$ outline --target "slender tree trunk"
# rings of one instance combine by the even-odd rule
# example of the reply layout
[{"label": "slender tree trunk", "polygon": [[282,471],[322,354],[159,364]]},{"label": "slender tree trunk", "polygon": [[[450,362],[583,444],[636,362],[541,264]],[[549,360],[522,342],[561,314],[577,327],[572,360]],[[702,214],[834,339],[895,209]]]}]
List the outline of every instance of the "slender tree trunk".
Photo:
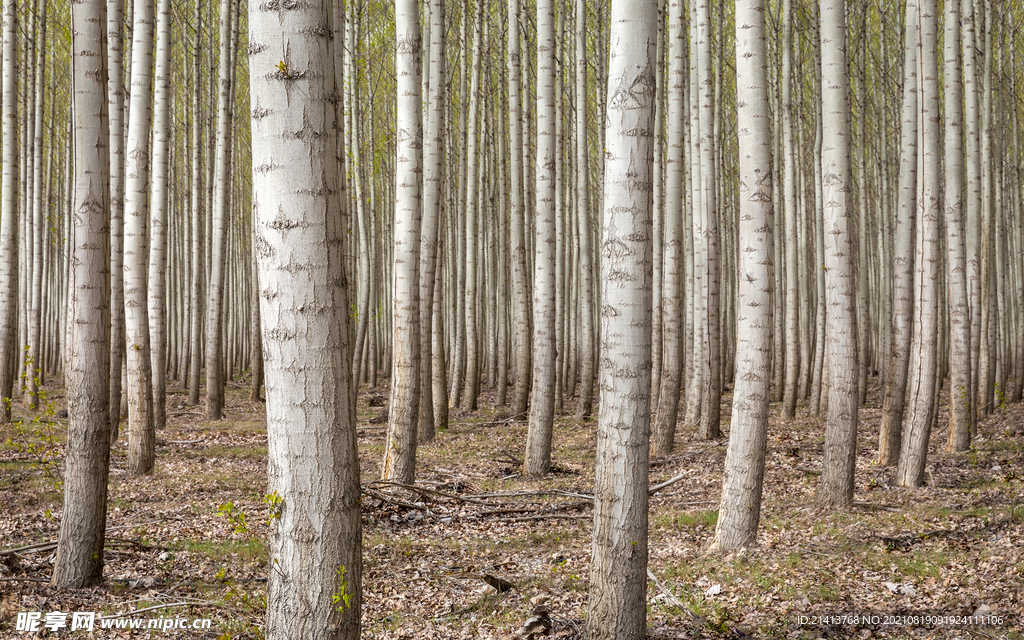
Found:
[{"label": "slender tree trunk", "polygon": [[580,386],[576,417],[582,420],[590,416],[592,410],[595,367],[593,280],[593,264],[591,242],[592,233],[588,206],[589,184],[589,150],[587,142],[587,101],[586,5],[585,0],[576,0],[576,160],[577,218],[579,245],[580,295],[580,349],[581,353]]},{"label": "slender tree trunk", "polygon": [[206,416],[208,420],[219,420],[223,417],[226,365],[222,354],[225,317],[225,273],[227,266],[227,248],[229,216],[228,190],[232,180],[229,173],[233,115],[232,58],[231,51],[235,44],[232,35],[232,17],[236,9],[235,0],[221,0],[220,15],[220,42],[215,173],[214,196],[212,214],[212,228],[206,325]]},{"label": "slender tree trunk", "polygon": [[951,452],[965,451],[969,447],[971,434],[970,409],[971,387],[970,324],[967,288],[963,216],[964,166],[962,140],[963,119],[962,112],[960,49],[960,0],[945,0],[944,71],[945,135],[944,161],[945,175],[943,186],[947,258],[946,262],[950,304],[949,309],[951,368],[951,381],[949,415],[949,430],[946,448]]},{"label": "slender tree trunk", "polygon": [[965,139],[966,191],[965,222],[968,302],[971,341],[969,352],[970,356],[971,386],[968,392],[971,425],[976,424],[978,413],[981,338],[981,263],[980,248],[981,210],[982,206],[980,106],[979,102],[980,84],[978,74],[977,29],[974,0],[963,0],[961,14],[963,37]]},{"label": "slender tree trunk", "polygon": [[555,191],[555,33],[553,0],[537,0],[537,130],[535,223],[536,227],[533,314],[533,364],[530,415],[524,466],[527,475],[542,475],[550,469],[554,410],[556,362],[555,255],[556,222]]},{"label": "slender tree trunk", "polygon": [[151,117],[153,43],[154,37],[154,9],[152,0],[137,0],[133,12],[132,83],[126,154],[126,182],[124,244],[124,273],[127,356],[127,394],[129,413],[128,470],[134,474],[149,474],[153,469],[155,458],[155,426],[153,410],[147,289],[148,241],[147,223],[149,215],[148,194]]},{"label": "slender tree trunk", "polygon": [[521,89],[521,55],[519,25],[520,0],[508,0],[509,31],[507,59],[508,66],[511,178],[510,217],[511,221],[512,269],[513,273],[515,341],[516,348],[515,361],[516,377],[511,414],[518,419],[525,415],[528,408],[531,380],[532,364],[529,283],[526,258],[527,248],[525,235],[527,216],[524,200],[526,189],[524,182],[524,138],[522,122],[523,115]]},{"label": "slender tree trunk", "polygon": [[784,208],[782,212],[785,228],[785,337],[784,352],[785,356],[783,401],[781,415],[785,420],[795,416],[800,369],[799,312],[800,308],[797,221],[797,186],[796,182],[797,161],[794,126],[794,108],[792,96],[792,43],[793,15],[792,0],[784,0],[782,7],[783,31],[781,49],[782,66],[781,81],[781,106],[783,126],[783,170],[782,199]]},{"label": "slender tree trunk", "polygon": [[392,321],[393,331],[393,362],[385,457],[383,462],[382,477],[408,484],[414,483],[417,438],[419,391],[419,269],[422,195],[421,188],[423,131],[421,121],[421,53],[418,0],[397,0],[396,15],[397,130],[395,188],[394,268]]},{"label": "slender tree trunk", "polygon": [[[669,0],[669,66],[668,121],[667,127],[668,147],[664,217],[664,261],[662,289],[662,372],[657,415],[653,432],[652,454],[657,455],[669,455],[674,445],[683,365],[683,291],[682,280],[685,275],[683,248],[683,191],[685,187],[685,137],[684,124],[687,113],[685,98],[686,75],[690,72],[685,58],[686,24],[683,0]],[[662,260],[660,255],[654,259]]]},{"label": "slender tree trunk", "polygon": [[739,124],[740,255],[737,309],[737,366],[729,445],[725,465],[725,477],[713,548],[723,551],[748,545],[755,541],[762,496],[769,410],[770,379],[773,333],[774,240],[771,115],[769,111],[764,0],[743,0],[736,7],[737,116]]},{"label": "slender tree trunk", "polygon": [[110,255],[109,142],[105,30],[107,26],[105,0],[88,0],[72,5],[72,22],[75,168],[74,213],[75,236],[73,262],[75,284],[70,301],[72,318],[67,379],[69,417],[63,513],[51,584],[63,588],[81,588],[102,582],[110,442],[109,392],[110,326]]},{"label": "slender tree trunk", "polygon": [[107,0],[107,13],[108,101],[110,176],[110,204],[111,262],[110,266],[111,294],[110,308],[111,322],[110,343],[111,347],[109,383],[110,392],[109,405],[111,443],[115,441],[119,433],[121,399],[122,395],[121,372],[125,362],[125,314],[123,256],[124,236],[125,148],[125,97],[122,35],[123,27],[123,0]]},{"label": "slender tree trunk", "polygon": [[846,51],[845,0],[824,0],[821,4],[823,147],[822,154],[825,258],[827,302],[829,390],[822,479],[818,492],[818,503],[828,506],[840,506],[850,503],[853,498],[858,410],[858,381],[856,309],[856,279],[854,271],[853,251],[856,241],[848,197],[850,178],[849,83]]},{"label": "slender tree trunk", "polygon": [[917,146],[919,122],[918,103],[918,45],[919,37],[917,0],[908,0],[907,7],[901,138],[900,143],[901,153],[893,263],[893,345],[890,353],[888,378],[883,404],[883,417],[880,431],[878,464],[884,466],[896,465],[900,456],[902,431],[913,328],[913,278],[915,259],[914,253],[917,197],[918,150]]},{"label": "slender tree trunk", "polygon": [[189,402],[193,405],[199,404],[200,392],[200,379],[203,352],[202,343],[202,327],[205,275],[206,271],[204,243],[205,218],[204,213],[205,202],[203,184],[203,151],[205,146],[203,142],[202,77],[203,62],[201,55],[203,37],[202,14],[199,0],[195,0],[194,13],[195,30],[193,48],[194,84],[192,106],[193,110],[192,129],[192,190],[191,194],[192,224],[192,241],[191,250],[192,278],[190,283],[191,303],[189,329],[190,357]]},{"label": "slender tree trunk", "polygon": [[446,96],[446,37],[445,9],[443,0],[431,0],[430,24],[429,88],[426,117],[426,134],[424,138],[423,197],[423,216],[421,233],[420,282],[420,404],[418,424],[418,440],[422,443],[432,440],[435,432],[434,402],[447,403],[447,396],[443,394],[434,398],[432,381],[432,350],[434,298],[441,296],[435,289],[443,177],[444,137],[443,121]]},{"label": "slender tree trunk", "polygon": [[2,138],[3,148],[2,183],[0,187],[0,422],[8,422],[11,417],[11,402],[15,377],[15,365],[18,354],[17,343],[17,299],[18,265],[17,237],[18,227],[18,184],[19,162],[18,135],[18,74],[17,61],[18,15],[16,0],[3,0],[3,75]]},{"label": "slender tree trunk", "polygon": [[480,85],[482,60],[483,1],[477,0],[473,42],[473,57],[469,95],[469,108],[467,130],[466,200],[465,217],[465,285],[463,291],[465,322],[466,361],[465,390],[461,405],[464,410],[475,410],[480,388],[479,354],[481,340],[479,334],[476,298],[481,294],[477,287],[479,266],[477,252],[478,236],[477,229],[483,208],[478,189],[478,181],[482,162],[479,157],[478,146],[481,137],[479,111],[482,98]]},{"label": "slender tree trunk", "polygon": [[168,232],[168,191],[170,148],[170,103],[171,13],[170,0],[157,0],[157,56],[155,72],[155,108],[153,130],[153,149],[151,195],[150,242],[148,294],[152,379],[153,417],[155,429],[162,430],[166,421],[166,356],[167,334],[166,318],[167,310],[166,296],[167,280],[166,275]]},{"label": "slender tree trunk", "polygon": [[919,116],[920,127],[919,140],[920,147],[918,185],[917,261],[915,270],[914,331],[911,355],[909,396],[904,424],[905,440],[901,449],[896,478],[901,487],[915,487],[923,484],[929,437],[936,409],[935,402],[936,385],[939,281],[939,218],[941,214],[941,158],[940,154],[938,68],[937,59],[937,0],[920,0],[919,76],[921,80]]},{"label": "slender tree trunk", "polygon": [[586,630],[589,639],[639,640],[645,637],[647,567],[648,481],[650,420],[651,324],[652,199],[653,135],[656,90],[655,83],[657,7],[656,0],[613,0],[611,10],[611,46],[605,144],[606,170],[602,243],[602,336],[601,399],[595,468],[595,495],[590,594]]},{"label": "slender tree trunk", "polygon": [[32,169],[32,224],[33,232],[31,238],[26,238],[31,244],[31,262],[32,266],[29,296],[30,304],[28,322],[28,359],[26,364],[25,397],[26,405],[31,408],[38,408],[38,388],[42,380],[41,346],[42,326],[43,240],[44,236],[42,167],[43,163],[44,103],[43,87],[44,83],[47,18],[46,14],[47,0],[39,0],[37,4],[38,16],[38,29],[35,35],[36,43],[34,118],[32,149],[33,156]]}]

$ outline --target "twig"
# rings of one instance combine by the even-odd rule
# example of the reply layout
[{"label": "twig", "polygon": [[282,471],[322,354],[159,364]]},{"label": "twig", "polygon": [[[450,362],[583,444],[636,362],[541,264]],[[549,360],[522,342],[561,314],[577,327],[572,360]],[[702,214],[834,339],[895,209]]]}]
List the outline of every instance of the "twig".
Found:
[{"label": "twig", "polygon": [[557,519],[578,520],[592,518],[588,515],[581,515],[559,514],[553,513],[551,514],[541,514],[530,516],[504,518],[500,518],[499,521],[513,522],[528,521],[550,519]]},{"label": "twig", "polygon": [[196,440],[174,441],[169,441],[165,444],[180,445],[196,444],[204,441],[201,439],[194,439]]},{"label": "twig", "polygon": [[[180,602],[176,602],[158,605],[114,615],[104,616],[100,616],[97,618],[101,620],[122,618],[156,610],[173,607],[195,605],[200,603]],[[217,604],[211,601],[205,601],[201,604],[221,608]]]},{"label": "twig", "polygon": [[0,577],[0,582],[32,582],[49,583],[51,580],[43,578],[23,577]]},{"label": "twig", "polygon": [[179,412],[175,412],[170,414],[171,417],[175,417],[187,415],[193,415],[201,417],[205,415],[203,412],[193,411],[181,411]]},{"label": "twig", "polygon": [[647,572],[648,578],[652,581],[661,593],[665,595],[667,600],[677,607],[693,616],[693,614],[688,607],[671,592],[668,587],[657,578],[648,567]]},{"label": "twig", "polygon": [[685,474],[680,474],[670,479],[650,487],[648,492],[649,496],[680,481],[685,478],[687,474],[683,473]]},{"label": "twig", "polygon": [[48,541],[5,550],[0,550],[0,557],[4,557],[17,554],[20,552],[41,552],[56,546],[56,541]]}]

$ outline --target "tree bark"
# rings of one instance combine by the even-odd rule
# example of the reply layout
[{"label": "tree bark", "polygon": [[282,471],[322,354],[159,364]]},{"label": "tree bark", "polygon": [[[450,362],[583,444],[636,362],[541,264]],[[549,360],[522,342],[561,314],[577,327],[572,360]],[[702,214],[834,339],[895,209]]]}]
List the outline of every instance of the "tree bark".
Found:
[{"label": "tree bark", "polygon": [[844,506],[853,500],[858,409],[858,379],[856,309],[856,279],[854,271],[853,252],[856,242],[849,199],[850,171],[849,88],[846,49],[845,0],[824,0],[821,4],[823,146],[822,155],[825,258],[827,302],[829,390],[822,479],[818,492],[818,502],[825,506]]},{"label": "tree bark", "polygon": [[739,124],[739,287],[737,305],[737,364],[729,444],[725,464],[725,475],[713,549],[726,550],[749,545],[756,539],[762,497],[769,408],[773,333],[774,239],[771,115],[769,111],[764,0],[741,0],[736,7],[737,116]]},{"label": "tree bark", "polygon": [[63,588],[81,588],[102,582],[110,442],[109,392],[110,350],[110,253],[109,142],[105,29],[107,25],[105,0],[90,0],[72,5],[75,174],[74,205],[74,288],[71,297],[71,334],[67,378],[69,416],[63,513],[51,584]]},{"label": "tree bark", "polygon": [[124,273],[127,356],[127,395],[129,412],[128,471],[133,474],[147,474],[152,472],[155,460],[155,426],[153,410],[147,287],[148,243],[147,223],[149,215],[148,194],[151,117],[154,9],[152,0],[136,0],[133,12],[132,83],[126,151],[126,182],[124,244]]},{"label": "tree bark", "polygon": [[542,475],[550,469],[555,392],[556,364],[555,253],[556,226],[555,189],[555,32],[553,0],[537,0],[537,128],[535,224],[536,231],[533,300],[533,365],[529,428],[523,469],[527,475]]},{"label": "tree bark", "polygon": [[396,21],[397,125],[395,188],[394,271],[392,298],[393,356],[392,376],[385,455],[382,467],[382,478],[412,484],[415,478],[415,470],[419,399],[419,269],[422,193],[422,149],[423,133],[421,119],[421,51],[418,0],[396,0]]},{"label": "tree bark", "polygon": [[[295,638],[351,640],[359,639],[362,576],[359,470],[356,442],[355,403],[349,379],[349,298],[342,239],[344,232],[336,135],[334,64],[330,2],[297,5],[291,9],[254,0],[249,7],[253,169],[253,204],[261,296],[261,320],[265,337],[269,488],[280,500],[271,528],[266,630],[268,640]],[[304,115],[296,120],[296,108]]]},{"label": "tree bark", "polygon": [[613,0],[611,10],[610,55],[605,144],[606,163],[602,244],[602,336],[601,399],[595,468],[595,497],[590,589],[586,633],[591,640],[613,639],[638,640],[645,637],[647,561],[649,433],[650,429],[652,202],[653,134],[656,90],[655,83],[657,7],[656,0]]},{"label": "tree bark", "polygon": [[917,199],[916,189],[918,168],[918,45],[919,37],[917,0],[908,0],[907,7],[901,138],[900,143],[901,152],[893,262],[893,345],[890,353],[888,378],[883,404],[883,416],[879,439],[878,465],[891,466],[899,461],[913,327],[914,248]]},{"label": "tree bark", "polygon": [[3,75],[2,138],[3,148],[2,183],[0,187],[0,424],[10,420],[17,353],[17,309],[18,255],[17,246],[18,224],[18,185],[19,163],[18,134],[18,15],[16,0],[3,0]]}]

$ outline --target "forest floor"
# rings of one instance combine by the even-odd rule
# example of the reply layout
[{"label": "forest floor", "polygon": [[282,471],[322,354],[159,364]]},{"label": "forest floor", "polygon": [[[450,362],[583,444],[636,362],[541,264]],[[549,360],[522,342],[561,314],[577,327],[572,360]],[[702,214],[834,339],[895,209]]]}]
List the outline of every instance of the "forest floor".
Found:
[{"label": "forest floor", "polygon": [[[681,428],[673,455],[652,460],[650,485],[683,476],[651,497],[650,522],[649,638],[1023,638],[1024,592],[1024,406],[1007,406],[983,423],[970,453],[944,454],[945,426],[932,435],[927,486],[914,491],[894,487],[894,470],[873,466],[881,411],[877,388],[860,413],[855,502],[847,510],[821,510],[814,505],[822,455],[823,423],[799,407],[797,419],[781,422],[773,405],[760,531],[754,547],[728,554],[706,552],[716,520],[726,441],[701,442]],[[550,638],[580,638],[587,604],[596,419],[579,423],[567,411],[556,418],[552,473],[535,480],[519,474],[527,426],[492,408],[486,395],[478,412],[452,411],[450,428],[419,449],[417,491],[411,492],[378,484],[387,389],[362,390],[358,406],[364,526],[363,638],[381,639],[515,638],[538,604]],[[168,427],[158,434],[157,470],[147,477],[127,476],[125,438],[116,443],[111,462],[105,584],[95,588],[65,592],[47,585],[60,520],[64,422],[43,416],[26,416],[22,427],[0,424],[0,638],[27,637],[15,629],[17,613],[93,611],[109,616],[160,606],[119,619],[212,619],[207,631],[95,630],[96,639],[160,637],[259,638],[267,574],[266,434],[261,404],[249,402],[246,380],[230,381],[225,421],[209,423],[176,385],[168,395]],[[63,409],[62,389],[48,388],[52,411]],[[723,400],[723,428],[728,430],[729,396]],[[986,616],[987,625],[962,619],[973,614]],[[79,635],[66,629],[52,636]]]}]

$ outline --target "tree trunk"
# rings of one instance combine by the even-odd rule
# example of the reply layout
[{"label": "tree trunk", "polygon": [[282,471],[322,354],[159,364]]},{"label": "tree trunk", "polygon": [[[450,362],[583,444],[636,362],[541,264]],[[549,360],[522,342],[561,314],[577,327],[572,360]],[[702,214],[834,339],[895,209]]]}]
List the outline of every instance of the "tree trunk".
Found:
[{"label": "tree trunk", "polygon": [[937,0],[920,0],[919,76],[921,80],[919,116],[920,127],[919,140],[921,152],[919,157],[918,196],[917,260],[915,272],[914,333],[911,353],[909,397],[907,401],[908,412],[904,421],[905,441],[902,446],[896,477],[899,487],[916,487],[923,484],[929,437],[935,412],[938,322],[939,275],[939,218],[941,214],[941,170],[937,49]]},{"label": "tree trunk", "polygon": [[18,185],[19,163],[18,134],[18,83],[17,54],[18,16],[16,0],[3,0],[3,75],[2,138],[3,148],[2,183],[0,187],[0,424],[10,421],[16,361],[18,355],[17,342],[17,299],[18,265],[17,237],[18,227]]},{"label": "tree trunk", "polygon": [[419,277],[421,210],[422,203],[421,176],[423,131],[421,121],[421,53],[418,0],[397,0],[396,9],[397,137],[396,146],[393,305],[392,309],[393,343],[393,361],[386,448],[381,477],[411,485],[415,478],[419,392]]},{"label": "tree trunk", "polygon": [[235,0],[221,0],[220,17],[220,41],[215,173],[214,196],[212,214],[212,228],[206,327],[206,419],[219,420],[223,417],[226,365],[222,355],[225,315],[224,297],[229,215],[228,192],[231,182],[229,168],[231,151],[234,102],[232,80],[231,51],[235,44],[232,35],[232,17],[236,10]]},{"label": "tree trunk", "polygon": [[554,411],[556,364],[555,253],[556,226],[555,187],[555,43],[554,0],[537,0],[537,128],[535,224],[536,228],[533,313],[533,365],[529,428],[523,469],[527,475],[542,475],[550,469]]},{"label": "tree trunk", "polygon": [[171,31],[170,0],[157,0],[157,56],[155,72],[155,86],[151,196],[150,245],[148,284],[148,294],[152,381],[153,417],[155,429],[162,430],[166,421],[166,380],[167,308],[166,295],[167,281],[166,274],[168,234],[168,190],[171,135],[169,119],[170,111],[170,85]]},{"label": "tree trunk", "polygon": [[825,0],[821,4],[823,146],[822,155],[825,257],[827,302],[829,390],[822,479],[818,492],[818,502],[825,506],[843,506],[853,500],[858,409],[858,379],[856,309],[856,282],[853,251],[856,241],[848,196],[850,180],[849,86],[846,50],[845,0]]},{"label": "tree trunk", "polygon": [[739,243],[739,287],[737,305],[737,364],[729,444],[725,465],[725,475],[713,549],[726,550],[750,545],[755,540],[761,505],[767,437],[773,333],[774,242],[771,115],[769,111],[764,0],[743,0],[736,7],[737,116],[739,124]]},{"label": "tree trunk", "polygon": [[587,143],[587,102],[586,11],[585,0],[576,0],[576,129],[576,159],[577,217],[579,244],[580,292],[580,347],[582,363],[580,369],[580,388],[576,416],[580,420],[588,418],[592,412],[595,369],[593,282],[593,265],[591,241],[592,233],[589,212],[589,149]]},{"label": "tree trunk", "polygon": [[944,160],[945,175],[943,186],[947,259],[946,263],[949,294],[949,306],[951,383],[949,413],[949,431],[946,447],[949,452],[964,452],[970,445],[971,431],[970,410],[971,368],[970,347],[971,343],[963,219],[964,162],[961,136],[963,127],[960,55],[960,0],[945,0],[944,69],[945,137]]},{"label": "tree trunk", "polygon": [[689,72],[685,54],[686,35],[685,6],[682,0],[669,0],[669,78],[667,139],[668,147],[664,216],[664,256],[658,255],[655,260],[664,260],[662,291],[662,345],[654,345],[663,352],[661,388],[658,392],[659,401],[653,433],[652,454],[657,455],[669,455],[674,445],[683,365],[683,291],[682,280],[685,275],[683,248],[683,191],[685,187],[685,131],[684,122],[688,112],[685,97],[686,76]]},{"label": "tree trunk", "polygon": [[[253,1],[249,6],[252,121],[253,204],[261,297],[261,319],[265,336],[269,490],[279,501],[271,527],[266,633],[268,640],[292,638],[355,640],[359,637],[362,575],[359,497],[359,464],[356,445],[355,400],[349,382],[349,302],[342,249],[343,221],[336,138],[334,63],[330,3],[304,5],[299,11],[283,11],[275,5]],[[295,135],[295,108],[301,109],[306,135]]]},{"label": "tree trunk", "polygon": [[913,327],[913,278],[915,258],[914,250],[917,198],[916,190],[918,167],[918,45],[919,37],[917,0],[909,0],[907,6],[901,139],[900,143],[901,153],[893,263],[893,345],[890,353],[888,378],[883,404],[883,417],[880,431],[878,465],[893,466],[899,460]]},{"label": "tree trunk", "polygon": [[153,42],[154,38],[154,9],[152,0],[137,0],[133,13],[132,84],[126,153],[126,181],[124,247],[124,273],[127,358],[127,395],[129,410],[128,471],[134,474],[152,473],[155,459],[155,425],[153,411],[147,289],[148,241],[147,222],[149,217],[148,190],[150,147]]},{"label": "tree trunk", "polygon": [[[792,0],[784,0],[782,7],[783,33],[781,47],[782,66],[781,81],[781,106],[783,126],[783,171],[782,198],[784,210],[780,212],[783,216],[785,228],[785,303],[784,378],[783,401],[781,415],[786,420],[795,416],[800,368],[799,313],[800,309],[797,222],[797,198],[796,183],[797,159],[794,136],[794,107],[792,97],[792,45],[793,15]],[[737,114],[739,122],[744,122],[743,117]]]},{"label": "tree trunk", "polygon": [[111,325],[110,340],[109,407],[111,444],[115,441],[119,431],[121,398],[122,394],[121,373],[125,360],[125,316],[123,256],[124,235],[125,145],[125,100],[122,35],[123,27],[123,0],[107,0],[107,17],[108,103],[110,175],[110,204],[111,262],[110,266],[111,298],[110,305]]},{"label": "tree trunk", "polygon": [[602,244],[602,336],[601,398],[595,467],[595,497],[590,589],[586,633],[591,640],[613,639],[638,640],[645,637],[647,567],[648,483],[650,419],[651,325],[652,198],[653,134],[656,89],[655,82],[657,7],[656,0],[613,0],[611,10],[611,46],[605,144],[606,163]]},{"label": "tree trunk", "polygon": [[107,25],[105,0],[89,0],[72,5],[74,121],[75,172],[74,207],[75,238],[73,259],[74,287],[70,301],[72,318],[67,381],[69,415],[63,508],[60,533],[51,581],[56,588],[82,588],[102,582],[110,442],[109,392],[110,350],[110,259],[109,142],[105,29]]},{"label": "tree trunk", "polygon": [[507,59],[508,64],[511,177],[510,215],[511,223],[511,248],[514,296],[515,352],[515,369],[516,375],[511,414],[518,419],[526,414],[528,410],[532,364],[529,285],[529,275],[526,258],[527,249],[526,240],[527,214],[524,201],[525,191],[523,114],[521,88],[521,52],[519,26],[520,0],[508,0],[509,31]]}]

